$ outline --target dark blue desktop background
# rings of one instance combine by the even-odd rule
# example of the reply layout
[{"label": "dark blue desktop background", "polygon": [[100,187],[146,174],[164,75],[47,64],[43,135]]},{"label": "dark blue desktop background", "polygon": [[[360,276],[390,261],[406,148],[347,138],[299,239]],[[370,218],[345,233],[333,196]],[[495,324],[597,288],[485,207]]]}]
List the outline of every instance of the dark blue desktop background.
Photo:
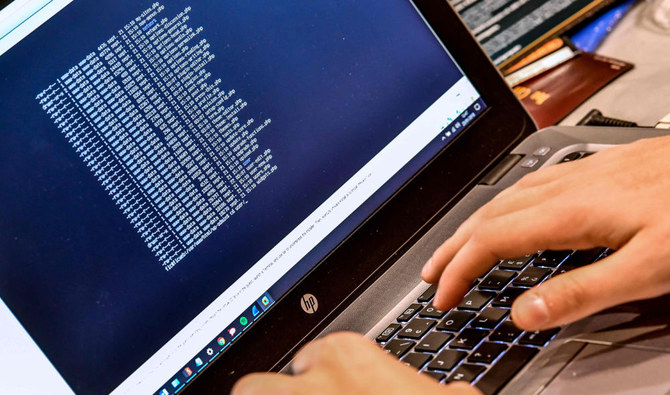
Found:
[{"label": "dark blue desktop background", "polygon": [[[92,0],[76,0],[0,58],[0,296],[75,391],[85,393],[110,392],[202,310],[462,76],[408,1],[256,1],[240,0],[187,2],[167,0],[161,17],[171,18],[187,6],[192,6],[190,26],[204,26],[203,34],[217,58],[208,66],[214,78],[223,78],[223,88],[234,89],[249,103],[244,115],[259,119],[272,118],[272,124],[259,135],[260,146],[271,148],[278,170],[248,196],[249,203],[167,273],[35,100],[35,96],[150,5],[152,1],[103,2]],[[321,258],[311,254],[312,264]]]}]

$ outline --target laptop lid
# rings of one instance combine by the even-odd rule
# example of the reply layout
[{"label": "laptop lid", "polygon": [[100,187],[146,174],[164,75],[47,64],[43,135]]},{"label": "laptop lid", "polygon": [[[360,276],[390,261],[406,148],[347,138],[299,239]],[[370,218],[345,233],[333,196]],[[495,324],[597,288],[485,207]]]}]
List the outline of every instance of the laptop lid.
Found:
[{"label": "laptop lid", "polygon": [[[107,2],[79,0],[21,2],[28,8],[5,7],[0,60],[0,180],[0,337],[15,340],[16,348],[0,354],[0,365],[8,378],[55,392],[147,392],[174,393],[190,387],[222,391],[245,372],[274,369],[383,271],[410,242],[534,126],[489,61],[446,2],[341,2],[318,4],[258,2]],[[36,369],[17,369],[15,360],[20,355]],[[303,303],[307,293],[318,293],[318,305]]]}]

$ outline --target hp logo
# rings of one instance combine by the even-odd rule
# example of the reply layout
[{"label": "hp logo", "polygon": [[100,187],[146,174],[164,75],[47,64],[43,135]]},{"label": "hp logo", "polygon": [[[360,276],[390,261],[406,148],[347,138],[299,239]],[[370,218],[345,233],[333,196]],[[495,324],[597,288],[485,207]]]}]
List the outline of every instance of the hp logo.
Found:
[{"label": "hp logo", "polygon": [[304,311],[309,314],[314,314],[318,309],[318,301],[314,295],[310,294],[304,294],[301,300],[301,306]]}]

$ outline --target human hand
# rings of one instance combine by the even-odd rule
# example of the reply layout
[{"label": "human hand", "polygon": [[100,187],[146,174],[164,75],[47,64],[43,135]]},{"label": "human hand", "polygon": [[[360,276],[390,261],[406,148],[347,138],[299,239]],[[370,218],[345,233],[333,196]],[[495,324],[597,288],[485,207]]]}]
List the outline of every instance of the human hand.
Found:
[{"label": "human hand", "polygon": [[336,333],[310,343],[297,353],[293,362],[294,376],[271,373],[258,373],[245,376],[236,383],[231,393],[235,395],[300,394],[395,394],[414,394],[412,393],[451,395],[476,395],[481,393],[468,384],[460,382],[442,386],[432,379],[400,363],[364,337],[351,333]]},{"label": "human hand", "polygon": [[541,250],[587,249],[594,247],[609,247],[618,251],[595,263],[555,277],[521,295],[512,306],[512,317],[518,327],[528,330],[539,330],[566,324],[606,308],[626,302],[654,297],[670,292],[670,175],[670,137],[661,137],[607,149],[583,159],[549,167],[527,175],[477,211],[436,251],[423,268],[422,275],[425,281],[440,284],[434,301],[435,308],[447,310],[458,304],[475,279],[489,270],[498,259],[515,257]]}]

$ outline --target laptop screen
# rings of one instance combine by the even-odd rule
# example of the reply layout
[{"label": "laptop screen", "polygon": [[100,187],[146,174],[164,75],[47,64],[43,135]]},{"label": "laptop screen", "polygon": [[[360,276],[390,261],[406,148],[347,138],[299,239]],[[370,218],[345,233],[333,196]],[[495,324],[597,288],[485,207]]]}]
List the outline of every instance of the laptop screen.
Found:
[{"label": "laptop screen", "polygon": [[409,1],[377,2],[157,1],[17,0],[0,10],[0,303],[0,338],[14,348],[0,354],[0,368],[15,380],[47,393],[86,392],[177,393],[219,356],[268,309],[481,113],[487,106]]}]

